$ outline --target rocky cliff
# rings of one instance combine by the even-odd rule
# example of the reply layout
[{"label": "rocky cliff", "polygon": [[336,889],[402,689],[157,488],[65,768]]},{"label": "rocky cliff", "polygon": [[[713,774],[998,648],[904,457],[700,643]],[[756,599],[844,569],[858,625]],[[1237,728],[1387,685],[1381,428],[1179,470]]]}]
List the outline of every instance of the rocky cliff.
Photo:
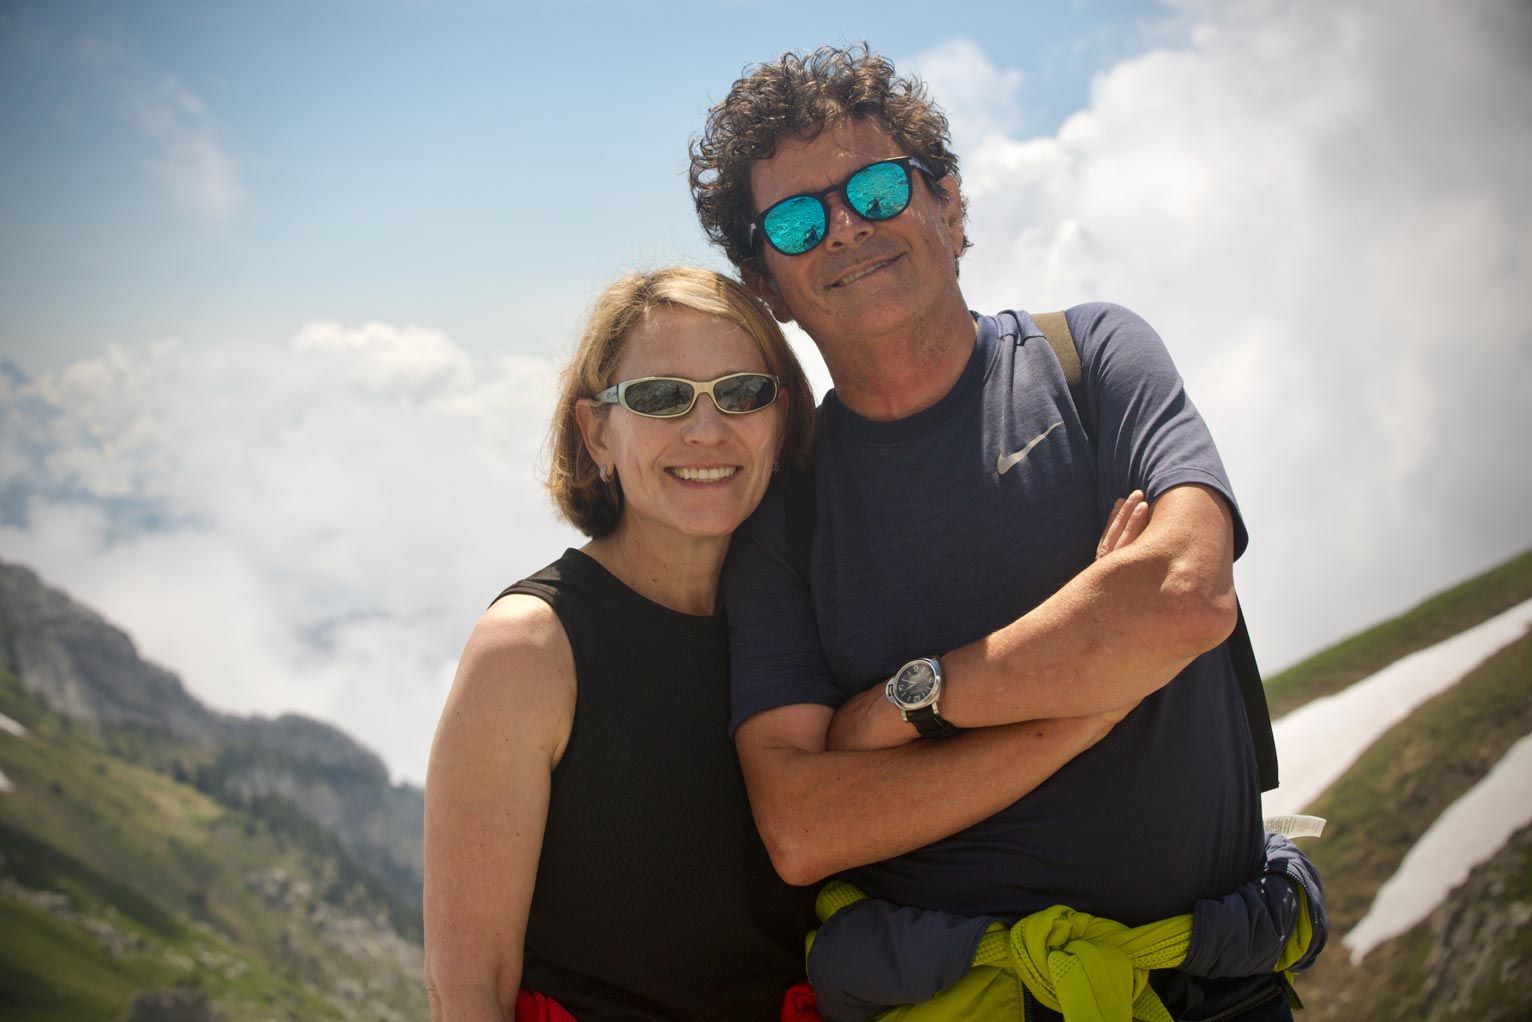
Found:
[{"label": "rocky cliff", "polygon": [[330,832],[378,877],[404,906],[419,910],[422,869],[423,794],[418,787],[390,784],[385,766],[375,754],[332,726],[293,714],[271,719],[238,717],[211,711],[192,696],[174,674],[141,658],[130,638],[99,615],[43,582],[28,568],[0,562],[0,664],[54,712],[146,762],[169,761],[185,776],[225,801],[281,798]]}]

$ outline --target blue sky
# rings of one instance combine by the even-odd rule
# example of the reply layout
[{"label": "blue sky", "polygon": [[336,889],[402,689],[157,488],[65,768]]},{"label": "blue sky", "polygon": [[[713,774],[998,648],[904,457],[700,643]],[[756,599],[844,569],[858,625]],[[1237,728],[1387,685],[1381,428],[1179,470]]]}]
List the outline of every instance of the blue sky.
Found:
[{"label": "blue sky", "polygon": [[[1027,52],[1049,56],[1027,79],[1012,128],[1046,132],[1083,103],[1092,73],[1144,45],[1164,16],[1150,5],[1098,0],[1051,4],[986,3],[953,20],[928,4],[879,4],[876,17],[851,5],[656,2],[523,3],[381,2],[200,4],[181,2],[8,3],[0,36],[0,134],[10,155],[0,163],[0,301],[5,349],[25,370],[52,368],[113,341],[177,337],[189,343],[286,333],[310,317],[430,322],[473,350],[546,345],[549,333],[567,332],[590,290],[634,261],[713,260],[690,212],[684,177],[687,141],[745,64],[789,49],[864,38],[898,59],[965,32],[1003,64]],[[177,194],[173,175],[203,179],[202,192]]]},{"label": "blue sky", "polygon": [[[434,722],[470,623],[503,585],[540,567],[580,537],[554,519],[537,475],[558,365],[595,290],[631,266],[718,261],[696,227],[685,185],[686,144],[745,65],[793,48],[864,39],[925,81],[951,118],[974,242],[961,277],[971,307],[1045,310],[1112,299],[1144,315],[1163,336],[1220,448],[1252,540],[1235,573],[1259,658],[1273,670],[1532,545],[1525,439],[1532,434],[1532,329],[1524,312],[1532,265],[1532,8],[1518,0],[1184,0],[993,5],[661,3],[10,3],[0,5],[0,559],[24,562],[128,630],[142,649],[216,707],[246,714],[295,710],[339,723],[381,752],[398,776],[420,780]],[[789,331],[821,385],[812,344]]]}]

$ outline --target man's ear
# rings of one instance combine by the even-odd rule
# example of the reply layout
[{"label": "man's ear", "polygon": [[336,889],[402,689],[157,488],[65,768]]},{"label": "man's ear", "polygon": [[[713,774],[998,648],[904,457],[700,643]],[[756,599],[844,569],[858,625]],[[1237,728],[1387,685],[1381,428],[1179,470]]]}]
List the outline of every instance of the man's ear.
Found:
[{"label": "man's ear", "polygon": [[575,405],[576,422],[588,453],[599,468],[612,465],[607,436],[609,416],[604,414],[598,414],[590,402],[580,399]]},{"label": "man's ear", "polygon": [[777,321],[784,324],[793,322],[793,318],[778,290],[768,275],[761,271],[749,268],[741,268],[741,277],[747,288],[768,307]]},{"label": "man's ear", "polygon": [[952,245],[954,256],[960,256],[965,249],[966,241],[964,230],[964,211],[963,202],[958,183],[953,174],[949,174],[937,182],[937,187],[941,188],[947,199],[942,205],[942,212]]}]

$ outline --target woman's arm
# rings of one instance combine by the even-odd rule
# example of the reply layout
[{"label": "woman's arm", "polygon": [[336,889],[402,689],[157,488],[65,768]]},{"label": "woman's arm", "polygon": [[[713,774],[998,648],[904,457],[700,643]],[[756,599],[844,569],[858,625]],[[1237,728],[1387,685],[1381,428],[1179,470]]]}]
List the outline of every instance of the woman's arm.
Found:
[{"label": "woman's arm", "polygon": [[424,893],[425,967],[432,1022],[510,1022],[520,981],[524,935],[548,810],[551,771],[564,753],[575,709],[575,670],[569,642],[553,610],[536,596],[512,595],[497,602],[477,623],[466,646],[433,741],[425,792],[425,870]]}]

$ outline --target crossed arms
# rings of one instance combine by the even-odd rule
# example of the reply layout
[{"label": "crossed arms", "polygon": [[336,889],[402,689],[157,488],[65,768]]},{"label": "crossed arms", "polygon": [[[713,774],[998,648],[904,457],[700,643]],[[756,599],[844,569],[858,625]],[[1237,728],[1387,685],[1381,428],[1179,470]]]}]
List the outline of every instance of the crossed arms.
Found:
[{"label": "crossed arms", "polygon": [[736,743],[756,822],[776,869],[789,883],[809,884],[846,869],[903,854],[973,825],[1018,800],[1102,737],[1140,700],[1169,682],[1190,662],[1225,639],[1235,624],[1232,514],[1221,496],[1203,486],[1185,485],[1169,489],[1145,508],[1137,500],[1122,504],[1102,540],[1101,556],[1044,603],[1006,627],[957,650],[940,652],[946,678],[941,714],[966,731],[943,742],[913,742],[914,732],[874,685],[835,711],[811,703],[786,706],[751,716],[736,730]]}]

